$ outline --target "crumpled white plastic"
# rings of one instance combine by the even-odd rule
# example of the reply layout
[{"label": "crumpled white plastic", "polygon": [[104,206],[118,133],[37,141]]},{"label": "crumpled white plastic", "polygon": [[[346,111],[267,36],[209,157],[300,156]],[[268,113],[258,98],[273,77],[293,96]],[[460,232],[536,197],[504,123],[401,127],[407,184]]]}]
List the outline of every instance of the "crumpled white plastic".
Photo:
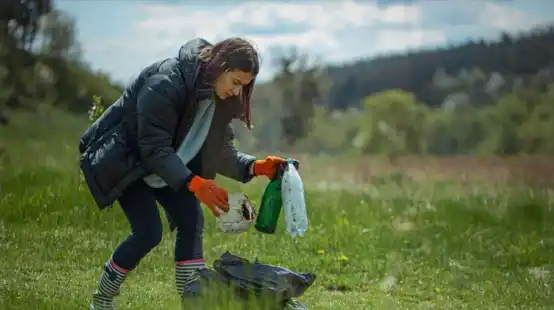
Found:
[{"label": "crumpled white plastic", "polygon": [[256,211],[247,195],[243,193],[229,194],[229,210],[227,213],[220,210],[220,216],[216,218],[220,228],[224,233],[237,234],[248,231],[255,222],[257,217]]}]

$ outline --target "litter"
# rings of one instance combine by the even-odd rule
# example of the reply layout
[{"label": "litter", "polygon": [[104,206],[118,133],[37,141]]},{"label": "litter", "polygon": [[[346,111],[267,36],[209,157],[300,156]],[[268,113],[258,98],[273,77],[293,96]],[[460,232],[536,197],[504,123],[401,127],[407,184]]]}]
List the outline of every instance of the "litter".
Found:
[{"label": "litter", "polygon": [[[316,278],[315,274],[296,272],[278,266],[263,264],[258,261],[252,262],[226,251],[222,256],[213,263],[214,269],[204,268],[195,271],[191,282],[185,287],[183,297],[191,302],[187,305],[191,306],[196,302],[200,307],[202,304],[201,300],[209,300],[212,307],[214,302],[228,302],[230,297],[236,297],[236,301],[249,302],[253,298],[263,302],[273,309],[283,309],[288,302],[295,298],[302,296],[314,282]],[[222,291],[226,293],[220,295]]]}]

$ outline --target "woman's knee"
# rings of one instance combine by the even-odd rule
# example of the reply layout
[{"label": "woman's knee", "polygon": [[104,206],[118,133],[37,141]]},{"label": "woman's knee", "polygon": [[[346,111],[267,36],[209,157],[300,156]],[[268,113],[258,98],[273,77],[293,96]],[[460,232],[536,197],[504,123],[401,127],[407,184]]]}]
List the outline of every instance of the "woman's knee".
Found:
[{"label": "woman's knee", "polygon": [[132,232],[139,244],[149,250],[159,245],[162,240],[163,236],[163,228],[161,224],[157,225],[151,225],[140,230]]},{"label": "woman's knee", "polygon": [[141,251],[147,251],[155,247],[161,242],[162,238],[163,228],[153,190],[142,181],[138,181],[127,188],[124,194],[120,199],[120,204],[128,220],[132,230],[132,238],[135,245],[139,247]]}]

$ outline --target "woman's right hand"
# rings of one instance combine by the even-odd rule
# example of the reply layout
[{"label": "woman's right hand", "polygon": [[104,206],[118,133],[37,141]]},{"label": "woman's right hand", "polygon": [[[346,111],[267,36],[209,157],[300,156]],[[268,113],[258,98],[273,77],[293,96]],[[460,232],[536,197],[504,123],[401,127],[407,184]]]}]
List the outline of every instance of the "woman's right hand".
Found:
[{"label": "woman's right hand", "polygon": [[215,181],[207,179],[202,178],[198,176],[194,176],[191,180],[188,185],[189,190],[195,194],[196,198],[207,206],[216,217],[220,217],[220,211],[227,212],[229,211],[228,196],[228,192],[224,189],[218,186]]}]

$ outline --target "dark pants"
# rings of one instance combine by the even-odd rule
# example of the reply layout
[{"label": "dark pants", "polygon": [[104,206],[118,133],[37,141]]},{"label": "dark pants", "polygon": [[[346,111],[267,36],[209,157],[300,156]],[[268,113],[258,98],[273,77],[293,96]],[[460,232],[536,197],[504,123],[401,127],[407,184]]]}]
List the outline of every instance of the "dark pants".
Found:
[{"label": "dark pants", "polygon": [[175,261],[182,261],[199,259],[203,258],[202,234],[204,221],[200,204],[192,192],[185,188],[177,192],[168,187],[156,189],[150,187],[141,180],[128,187],[118,201],[125,214],[130,224],[132,232],[119,246],[113,254],[112,258],[117,265],[128,270],[134,269],[145,256],[162,241],[163,228],[156,201],[160,203],[177,228],[174,256]]}]

